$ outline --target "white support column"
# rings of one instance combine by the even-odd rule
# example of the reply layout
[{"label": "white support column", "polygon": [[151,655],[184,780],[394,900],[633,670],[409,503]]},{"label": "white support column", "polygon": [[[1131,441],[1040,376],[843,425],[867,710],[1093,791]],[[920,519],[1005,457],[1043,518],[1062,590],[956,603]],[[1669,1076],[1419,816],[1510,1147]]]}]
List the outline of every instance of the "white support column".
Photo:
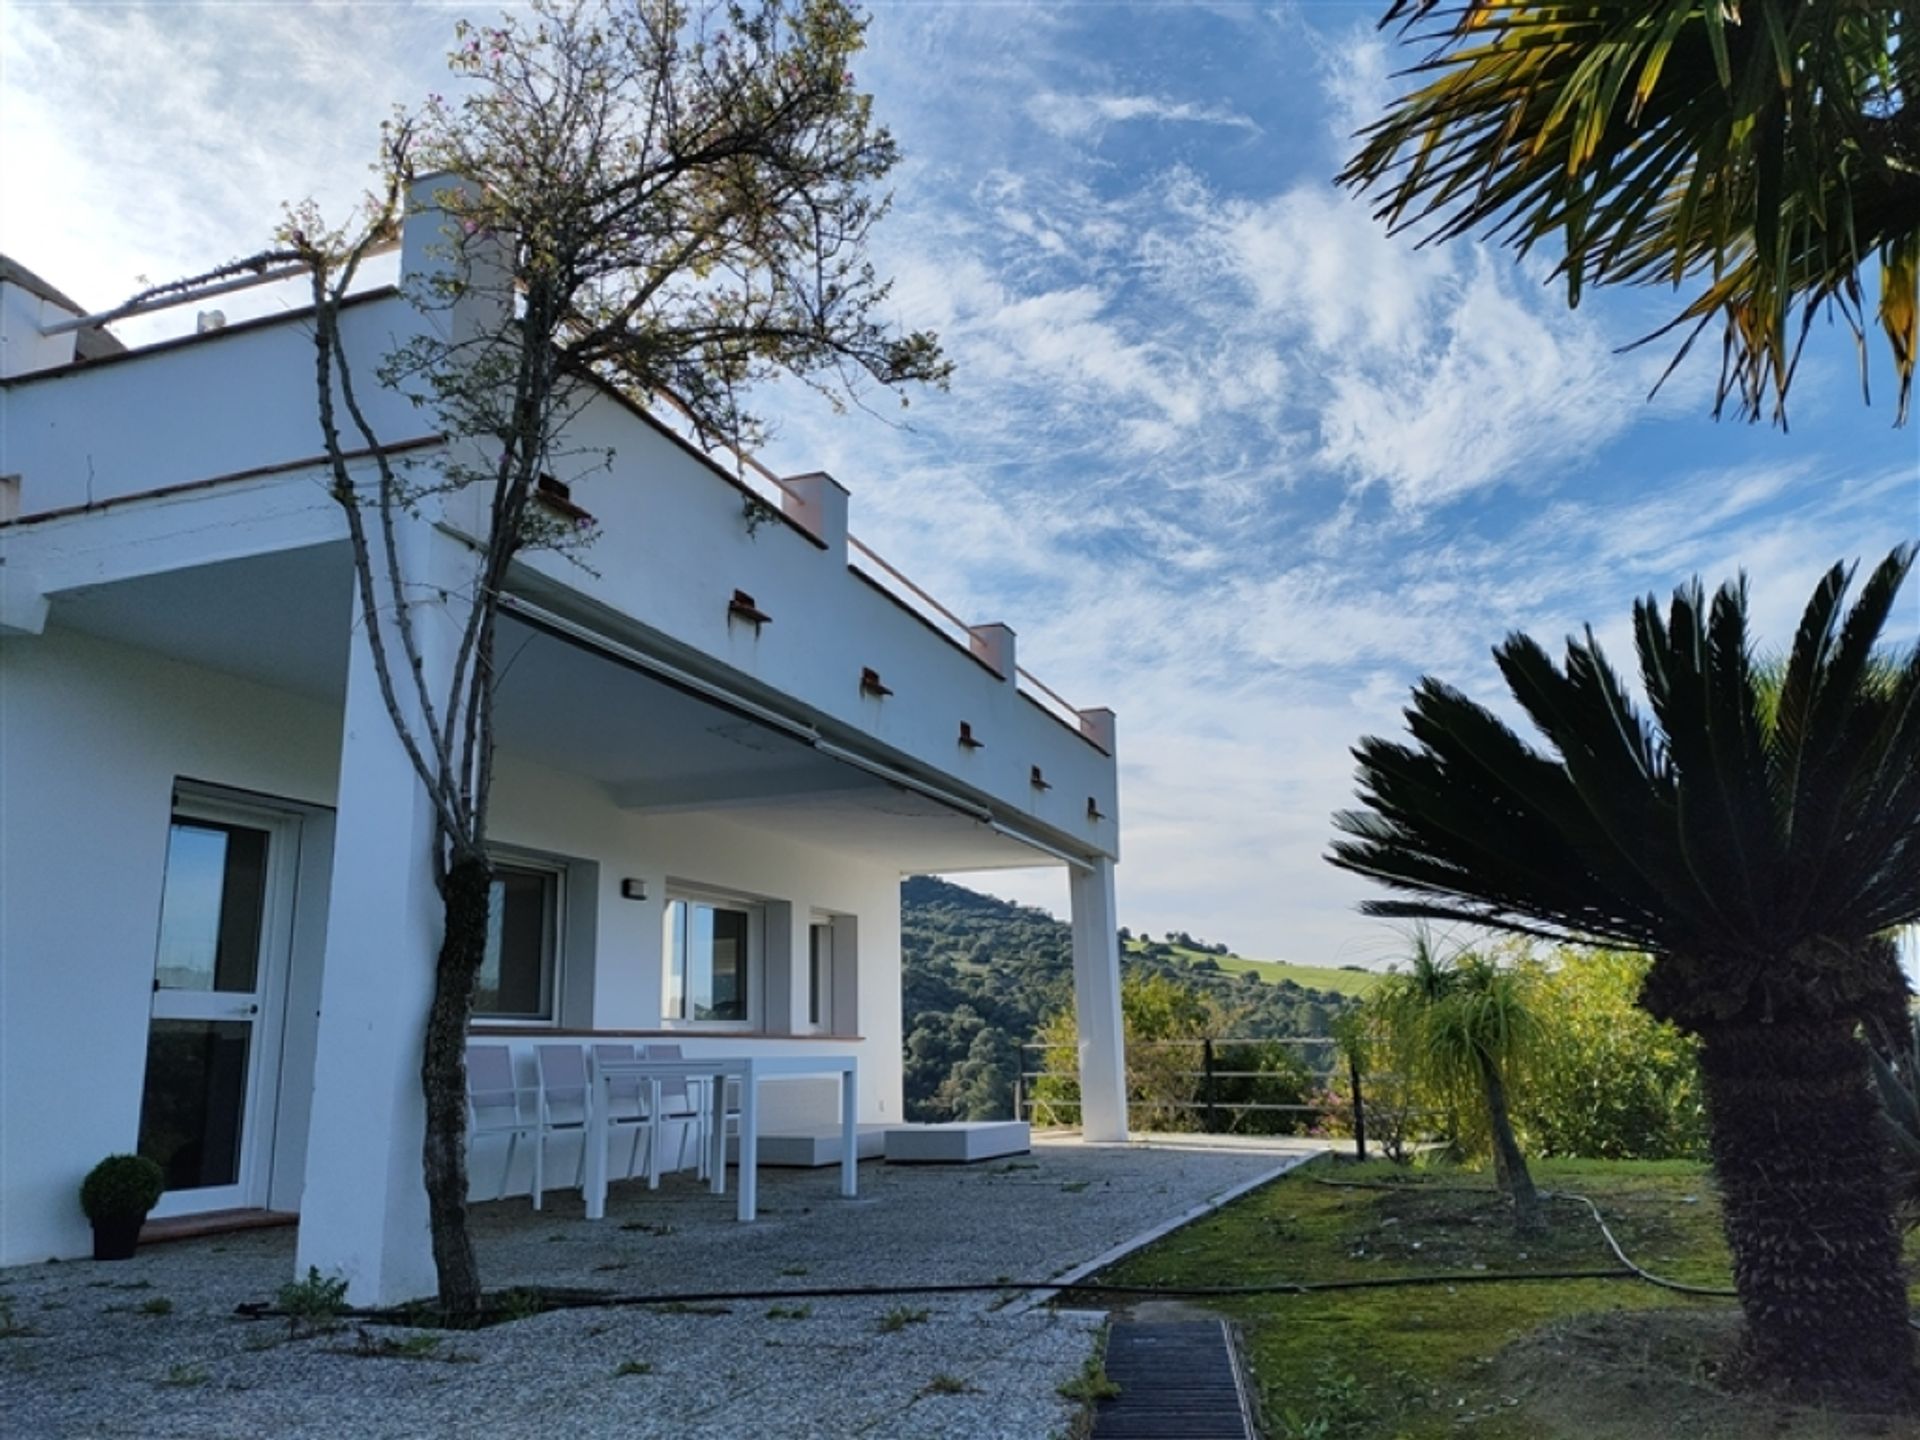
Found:
[{"label": "white support column", "polygon": [[1074,868],[1070,875],[1073,972],[1078,1033],[1082,1136],[1089,1142],[1125,1142],[1128,1138],[1124,1036],[1120,998],[1121,977],[1113,860],[1102,858],[1089,869]]},{"label": "white support column", "polygon": [[[433,813],[380,693],[361,608],[356,595],[344,711],[334,855],[321,989],[309,1138],[296,1270],[345,1275],[354,1305],[391,1304],[433,1293],[436,1288],[423,1177],[424,1106],[420,1078],[424,1030],[444,916],[432,865]],[[421,520],[403,523],[404,567],[417,595],[438,581],[457,594],[468,585],[454,573],[465,557]],[[415,605],[413,617],[436,706],[441,704],[456,636],[453,618],[441,603]]]}]

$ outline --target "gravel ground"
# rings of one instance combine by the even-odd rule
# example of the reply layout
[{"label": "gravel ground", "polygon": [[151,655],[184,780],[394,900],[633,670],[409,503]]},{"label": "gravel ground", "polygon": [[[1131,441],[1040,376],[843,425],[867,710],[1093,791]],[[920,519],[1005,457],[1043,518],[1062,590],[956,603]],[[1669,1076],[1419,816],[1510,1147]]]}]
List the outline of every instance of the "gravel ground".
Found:
[{"label": "gravel ground", "polygon": [[[394,1437],[539,1433],[708,1440],[768,1433],[803,1440],[859,1436],[923,1440],[1064,1435],[1073,1411],[1055,1390],[1085,1362],[1098,1316],[1001,1309],[1005,1296],[768,1300],[684,1309],[616,1308],[553,1312],[467,1334],[345,1327],[330,1334],[290,1339],[285,1323],[234,1319],[236,1303],[269,1299],[293,1271],[291,1229],[148,1247],[126,1264],[58,1263],[0,1272],[0,1434],[11,1437]],[[743,1228],[732,1220],[732,1198],[712,1197],[689,1177],[670,1177],[656,1194],[634,1183],[613,1188],[606,1223],[585,1222],[577,1194],[553,1195],[538,1215],[519,1200],[476,1208],[476,1233],[488,1285],[541,1284],[646,1293],[1052,1278],[1222,1193],[1313,1152],[1306,1145],[1096,1147],[1040,1141],[1029,1158],[967,1168],[862,1166],[859,1199],[837,1196],[837,1171],[762,1171],[761,1221]],[[411,1356],[366,1352],[429,1334]]]}]

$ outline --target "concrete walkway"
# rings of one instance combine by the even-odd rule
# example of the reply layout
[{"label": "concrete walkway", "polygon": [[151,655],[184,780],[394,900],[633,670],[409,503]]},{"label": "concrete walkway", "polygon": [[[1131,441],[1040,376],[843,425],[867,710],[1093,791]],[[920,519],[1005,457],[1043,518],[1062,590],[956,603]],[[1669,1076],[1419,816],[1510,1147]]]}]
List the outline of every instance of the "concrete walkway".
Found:
[{"label": "concrete walkway", "polygon": [[[29,1437],[385,1437],[501,1435],[720,1437],[1042,1437],[1065,1434],[1075,1409],[1056,1393],[1083,1365],[1099,1318],[1007,1305],[1005,1295],[737,1302],[687,1308],[603,1309],[549,1313],[471,1333],[434,1332],[413,1355],[362,1353],[427,1333],[387,1328],[289,1340],[284,1323],[233,1319],[235,1304],[270,1298],[292,1272],[293,1233],[281,1229],[146,1248],[133,1262],[47,1264],[0,1272],[0,1430]],[[554,1196],[538,1215],[521,1200],[476,1208],[476,1232],[488,1285],[578,1286],[639,1293],[1046,1279],[1062,1275],[1196,1207],[1318,1153],[1308,1141],[1201,1146],[1189,1139],[1177,1145],[1093,1146],[1042,1140],[1031,1157],[968,1168],[862,1166],[860,1198],[840,1199],[834,1172],[763,1171],[761,1221],[740,1227],[731,1208],[685,1177],[650,1195],[641,1184],[615,1187],[605,1223],[585,1222],[577,1194]]]}]

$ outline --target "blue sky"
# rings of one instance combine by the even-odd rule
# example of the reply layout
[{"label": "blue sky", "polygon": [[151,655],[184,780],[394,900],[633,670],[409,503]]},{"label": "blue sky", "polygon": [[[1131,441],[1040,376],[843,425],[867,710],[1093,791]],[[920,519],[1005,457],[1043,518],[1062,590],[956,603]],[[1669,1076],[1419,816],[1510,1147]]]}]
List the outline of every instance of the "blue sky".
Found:
[{"label": "blue sky", "polygon": [[[907,152],[877,253],[904,323],[939,329],[958,365],[951,390],[895,413],[838,415],[781,388],[762,398],[780,428],[765,457],[780,471],[827,468],[852,489],[854,530],[964,616],[1013,624],[1025,664],[1079,705],[1111,704],[1121,719],[1124,921],[1140,929],[1182,928],[1253,953],[1317,963],[1377,963],[1401,940],[1353,911],[1366,887],[1323,864],[1329,815],[1351,796],[1349,746],[1360,733],[1395,732],[1408,685],[1429,670],[1495,699],[1488,648],[1512,627],[1553,639],[1589,620],[1620,657],[1631,600],[1690,576],[1752,572],[1760,633],[1782,645],[1813,578],[1838,557],[1876,556],[1920,530],[1920,431],[1895,431],[1884,354],[1875,354],[1875,404],[1862,406],[1851,341],[1839,329],[1817,337],[1795,392],[1791,433],[1709,418],[1717,345],[1706,342],[1654,401],[1645,397],[1670,350],[1618,351],[1667,315],[1667,293],[1593,294],[1571,314],[1540,268],[1467,243],[1427,251],[1388,236],[1330,183],[1349,133],[1392,93],[1391,69],[1408,57],[1374,31],[1375,5],[878,3],[860,76]],[[0,247],[94,306],[262,244],[283,202],[313,193],[338,214],[359,187],[387,106],[437,88],[454,9],[403,5],[39,5],[14,2],[0,14]],[[1045,873],[1004,877],[991,888],[1063,910],[1064,881]],[[1904,639],[1920,631],[1918,592],[1899,615]]]}]

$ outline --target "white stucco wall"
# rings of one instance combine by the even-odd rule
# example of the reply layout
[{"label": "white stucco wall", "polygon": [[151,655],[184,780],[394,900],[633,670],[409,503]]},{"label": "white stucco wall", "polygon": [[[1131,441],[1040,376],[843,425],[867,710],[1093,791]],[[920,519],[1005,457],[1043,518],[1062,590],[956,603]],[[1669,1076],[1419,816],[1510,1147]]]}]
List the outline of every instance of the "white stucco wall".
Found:
[{"label": "white stucco wall", "polygon": [[330,802],[339,750],[336,713],[322,704],[73,633],[52,631],[42,637],[0,637],[0,1264],[86,1254],[91,1238],[76,1199],[79,1179],[104,1154],[133,1149],[137,1139],[155,952],[174,781],[182,776],[317,804]]},{"label": "white stucco wall", "polygon": [[[20,513],[30,515],[85,506],[319,456],[324,448],[315,409],[314,346],[310,325],[274,320],[144,349],[70,370],[16,377],[0,387],[0,432],[6,433],[7,471],[21,476]],[[417,328],[417,314],[398,297],[352,304],[342,315],[342,336],[370,371],[378,357]],[[356,390],[384,444],[394,444],[432,432],[431,417],[365,378]]]},{"label": "white stucco wall", "polygon": [[[53,627],[45,635],[0,640],[0,1264],[86,1254],[90,1239],[75,1198],[78,1181],[96,1159],[136,1145],[163,871],[174,782],[177,776],[315,806],[332,804],[341,747],[337,707]],[[590,906],[591,923],[573,925],[563,962],[570,1021],[607,1029],[653,1029],[661,1023],[662,902],[669,876],[786,905],[804,955],[804,927],[815,910],[858,917],[859,1040],[684,1038],[687,1048],[832,1046],[861,1056],[860,1117],[877,1122],[901,1117],[901,1044],[898,876],[893,870],[707,815],[648,816],[618,809],[594,783],[501,757],[493,832],[500,844],[589,865],[595,893],[569,899]],[[279,1139],[298,1148],[311,1072],[311,1006],[316,1002],[325,876],[304,873],[290,993]],[[303,1157],[276,1153],[275,1206],[298,1205],[289,1181]],[[477,1157],[476,1180],[483,1193],[498,1183],[497,1161]],[[531,1029],[512,1041],[528,1066],[541,1032]],[[644,879],[647,900],[622,898],[622,878]]]}]

